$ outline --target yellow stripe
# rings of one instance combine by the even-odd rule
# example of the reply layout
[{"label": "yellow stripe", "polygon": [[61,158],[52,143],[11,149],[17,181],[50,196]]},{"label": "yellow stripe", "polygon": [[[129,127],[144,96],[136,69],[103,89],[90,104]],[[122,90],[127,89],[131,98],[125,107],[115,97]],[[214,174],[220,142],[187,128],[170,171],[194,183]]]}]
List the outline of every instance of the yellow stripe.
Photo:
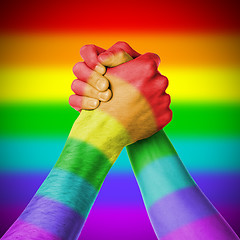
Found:
[{"label": "yellow stripe", "polygon": [[80,115],[75,122],[69,135],[69,137],[75,139],[87,142],[88,143],[100,150],[108,157],[112,164],[117,158],[123,147],[131,142],[130,138],[124,127],[114,118],[100,110],[95,110],[93,111],[82,111]]},{"label": "yellow stripe", "polygon": [[[220,68],[216,67],[175,67],[177,66],[170,67],[160,66],[160,72],[169,78],[169,89],[168,91],[171,95],[173,101],[199,101],[203,102],[214,101],[220,101],[229,102],[240,101],[239,88],[240,90],[240,68],[234,67],[225,67]],[[62,68],[33,67],[29,68],[14,68],[6,67],[0,69],[0,77],[1,81],[0,85],[0,101],[3,102],[49,102],[67,102],[70,95],[73,94],[70,89],[71,83],[75,78],[72,72],[68,67]]]},{"label": "yellow stripe", "polygon": [[86,44],[92,43],[107,49],[116,42],[120,40],[127,41],[135,49],[141,53],[152,52],[158,53],[162,60],[162,64],[168,66],[173,65],[180,66],[184,65],[193,66],[207,66],[211,65],[218,66],[238,66],[240,63],[240,50],[239,46],[240,38],[240,34],[205,34],[201,33],[197,34],[164,34],[156,32],[153,33],[149,32],[130,33],[118,32],[86,33],[82,32],[79,34],[14,34],[0,35],[0,50],[1,52],[0,65],[44,65],[67,66],[71,67],[75,63],[81,59],[79,53],[80,47]]},{"label": "yellow stripe", "polygon": [[183,101],[208,102],[240,102],[240,96],[239,92],[240,86],[240,68],[223,68],[210,67],[202,68],[183,68],[177,67],[175,68],[164,68],[160,69],[162,74],[167,76],[169,80],[169,86],[167,91],[172,97],[172,101]]}]

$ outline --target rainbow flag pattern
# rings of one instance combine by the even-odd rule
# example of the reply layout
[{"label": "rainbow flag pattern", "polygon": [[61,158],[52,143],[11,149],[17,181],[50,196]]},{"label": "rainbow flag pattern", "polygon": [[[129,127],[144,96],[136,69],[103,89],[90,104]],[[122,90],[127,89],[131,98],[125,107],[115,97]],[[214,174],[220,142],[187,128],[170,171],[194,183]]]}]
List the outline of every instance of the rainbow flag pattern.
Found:
[{"label": "rainbow flag pattern", "polygon": [[157,133],[148,139],[139,141],[127,147],[129,157],[137,179],[150,219],[158,239],[171,240],[178,239],[182,240],[187,239],[211,239],[215,238],[224,240],[231,239],[239,239],[216,209],[212,205],[199,188],[186,170],[174,148],[169,140],[163,130]]},{"label": "rainbow flag pattern", "polygon": [[[237,2],[200,1],[197,6],[189,1],[180,2],[174,1],[161,3],[153,0],[145,2],[137,1],[122,1],[120,5],[109,0],[98,2],[94,0],[90,2],[71,1],[11,2],[4,3],[0,23],[1,27],[0,92],[0,195],[0,237],[4,233],[23,211],[56,162],[63,148],[72,125],[78,114],[68,106],[68,98],[71,93],[70,86],[74,77],[71,70],[74,64],[80,60],[79,53],[80,47],[86,44],[93,43],[106,49],[119,40],[124,40],[140,53],[155,52],[163,59],[159,71],[168,77],[170,83],[168,92],[172,98],[173,121],[164,129],[168,135],[184,164],[202,190],[235,231],[240,236],[240,190],[240,137],[239,118],[240,102],[239,89],[240,65],[239,50],[240,33]],[[106,179],[87,220],[79,239],[157,239],[149,220],[125,149],[124,149]],[[129,16],[120,18],[124,14]]]},{"label": "rainbow flag pattern", "polygon": [[[119,154],[125,145],[129,142],[130,138],[124,127],[115,119],[102,111],[96,110],[93,112],[83,111],[74,123],[64,148],[57,162],[45,180],[23,212],[1,239],[47,239],[51,240],[70,239],[77,239],[81,231],[88,214],[106,175]],[[114,133],[108,129],[115,129]]]}]

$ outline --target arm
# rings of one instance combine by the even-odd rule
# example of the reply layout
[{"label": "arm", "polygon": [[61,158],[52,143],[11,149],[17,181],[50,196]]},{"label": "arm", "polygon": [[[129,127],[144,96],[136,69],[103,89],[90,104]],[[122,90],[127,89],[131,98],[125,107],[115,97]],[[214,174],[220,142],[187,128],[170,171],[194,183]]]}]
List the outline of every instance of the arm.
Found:
[{"label": "arm", "polygon": [[[137,179],[152,223],[158,237],[162,239],[226,239],[239,239],[231,228],[203,194],[191,177],[185,168],[172,145],[163,130],[153,136],[147,139],[135,143],[127,147],[128,154]],[[97,59],[96,55],[92,60],[100,61],[103,65],[111,67],[123,63],[132,59],[128,59],[122,54],[118,54],[123,48],[130,55],[134,57],[135,52],[128,46],[120,42],[105,52],[104,59],[102,53]],[[88,64],[89,57],[94,55],[95,50],[93,46],[89,46],[81,53],[84,59]],[[111,57],[106,58],[107,55]]]},{"label": "arm", "polygon": [[228,224],[201,191],[189,174],[163,130],[161,130],[150,138],[139,141],[127,147],[128,154],[136,177],[152,224],[158,238],[166,240],[183,239],[195,240],[202,239],[209,240],[213,239],[226,240],[230,240],[239,239]]},{"label": "arm", "polygon": [[83,226],[92,205],[96,197],[106,175],[118,155],[129,140],[126,130],[114,119],[110,116],[99,110],[92,111],[94,112],[83,111],[74,124],[61,155],[56,164],[44,182],[21,215],[2,238],[3,239],[77,239]]},{"label": "arm", "polygon": [[[147,137],[157,132],[157,127],[154,123],[154,116],[146,101],[138,90],[130,83],[141,80],[141,84],[144,85],[150,80],[154,83],[158,83],[161,79],[151,72],[142,73],[141,70],[146,66],[156,66],[155,60],[151,58],[155,54],[147,54],[140,57],[134,61],[125,65],[123,70],[121,66],[107,70],[105,76],[109,78],[113,94],[111,101],[105,103],[101,103],[98,109],[93,111],[83,111],[74,124],[62,153],[54,168],[22,214],[3,237],[2,239],[77,239],[83,226],[85,220],[104,179],[109,170],[121,151],[123,147],[134,142]],[[78,78],[89,82],[103,78],[103,76],[99,75],[88,68],[86,64],[79,63],[74,66],[73,72]],[[127,76],[120,75],[123,71]],[[166,121],[170,121],[169,117]]]}]

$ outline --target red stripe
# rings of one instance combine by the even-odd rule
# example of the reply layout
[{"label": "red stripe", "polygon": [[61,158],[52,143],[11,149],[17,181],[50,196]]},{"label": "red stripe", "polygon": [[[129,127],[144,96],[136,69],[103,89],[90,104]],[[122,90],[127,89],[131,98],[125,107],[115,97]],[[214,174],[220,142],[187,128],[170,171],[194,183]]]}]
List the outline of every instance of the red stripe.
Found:
[{"label": "red stripe", "polygon": [[5,1],[1,6],[0,26],[3,31],[64,31],[77,32],[81,30],[137,30],[183,31],[233,31],[235,32],[240,30],[240,18],[238,17],[239,1],[235,0],[228,0],[221,1],[215,0],[211,1],[207,0],[197,1],[188,0],[182,1],[175,0],[167,1],[150,0],[146,1],[136,0],[128,0],[116,1],[104,0],[100,1],[96,0],[87,1],[73,0],[69,1],[61,0],[50,0],[34,1],[30,0],[20,1]]}]

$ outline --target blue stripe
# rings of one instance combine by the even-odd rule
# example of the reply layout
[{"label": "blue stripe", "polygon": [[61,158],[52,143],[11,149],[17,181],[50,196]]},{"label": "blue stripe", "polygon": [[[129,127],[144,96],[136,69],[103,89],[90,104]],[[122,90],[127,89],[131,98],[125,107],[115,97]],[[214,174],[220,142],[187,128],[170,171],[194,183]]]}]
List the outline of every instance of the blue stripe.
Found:
[{"label": "blue stripe", "polygon": [[[45,172],[51,170],[58,159],[64,147],[66,140],[65,138],[50,138],[0,138],[0,172],[36,172]],[[119,156],[118,161],[112,166],[111,172],[124,172],[126,171],[131,172],[131,166],[128,159],[127,153],[125,147]]]},{"label": "blue stripe", "polygon": [[[95,205],[100,206],[143,206],[142,198],[134,174],[108,174],[98,195]],[[193,173],[192,175],[195,180],[202,190],[212,202],[215,205],[221,206],[240,207],[240,191],[238,191],[240,184],[240,174],[205,174]],[[48,173],[40,173],[36,174],[30,174],[26,175],[20,174],[0,174],[0,205],[4,206],[25,205],[29,202],[34,194],[46,177]]]},{"label": "blue stripe", "polygon": [[[178,137],[176,138],[172,138],[171,140],[181,159],[189,171],[194,171],[203,172],[207,171],[212,172],[240,172],[240,138],[192,138],[184,138]],[[0,138],[0,172],[37,172],[50,171],[59,157],[64,146],[66,139],[64,138]],[[124,149],[110,171],[114,173],[132,172],[131,167],[127,155],[126,150]]]},{"label": "blue stripe", "polygon": [[39,190],[37,191],[37,195],[44,196],[64,204],[78,212],[81,216],[85,218],[87,216],[93,202],[97,194],[97,190],[89,183],[87,182],[79,176],[61,169],[53,168],[49,175],[41,186]]},{"label": "blue stripe", "polygon": [[191,177],[188,173],[177,155],[173,155],[175,156],[170,156],[161,158],[154,161],[149,164],[142,169],[137,176],[138,182],[140,187],[143,194],[144,200],[147,207],[151,206],[155,202],[166,195],[171,193],[177,190],[195,185],[195,184]]},{"label": "blue stripe", "polygon": [[172,138],[171,140],[178,154],[186,167],[189,171],[206,172],[240,172],[240,138],[231,138],[217,137],[213,138],[206,136],[205,138],[193,137],[186,138],[182,137]]}]

